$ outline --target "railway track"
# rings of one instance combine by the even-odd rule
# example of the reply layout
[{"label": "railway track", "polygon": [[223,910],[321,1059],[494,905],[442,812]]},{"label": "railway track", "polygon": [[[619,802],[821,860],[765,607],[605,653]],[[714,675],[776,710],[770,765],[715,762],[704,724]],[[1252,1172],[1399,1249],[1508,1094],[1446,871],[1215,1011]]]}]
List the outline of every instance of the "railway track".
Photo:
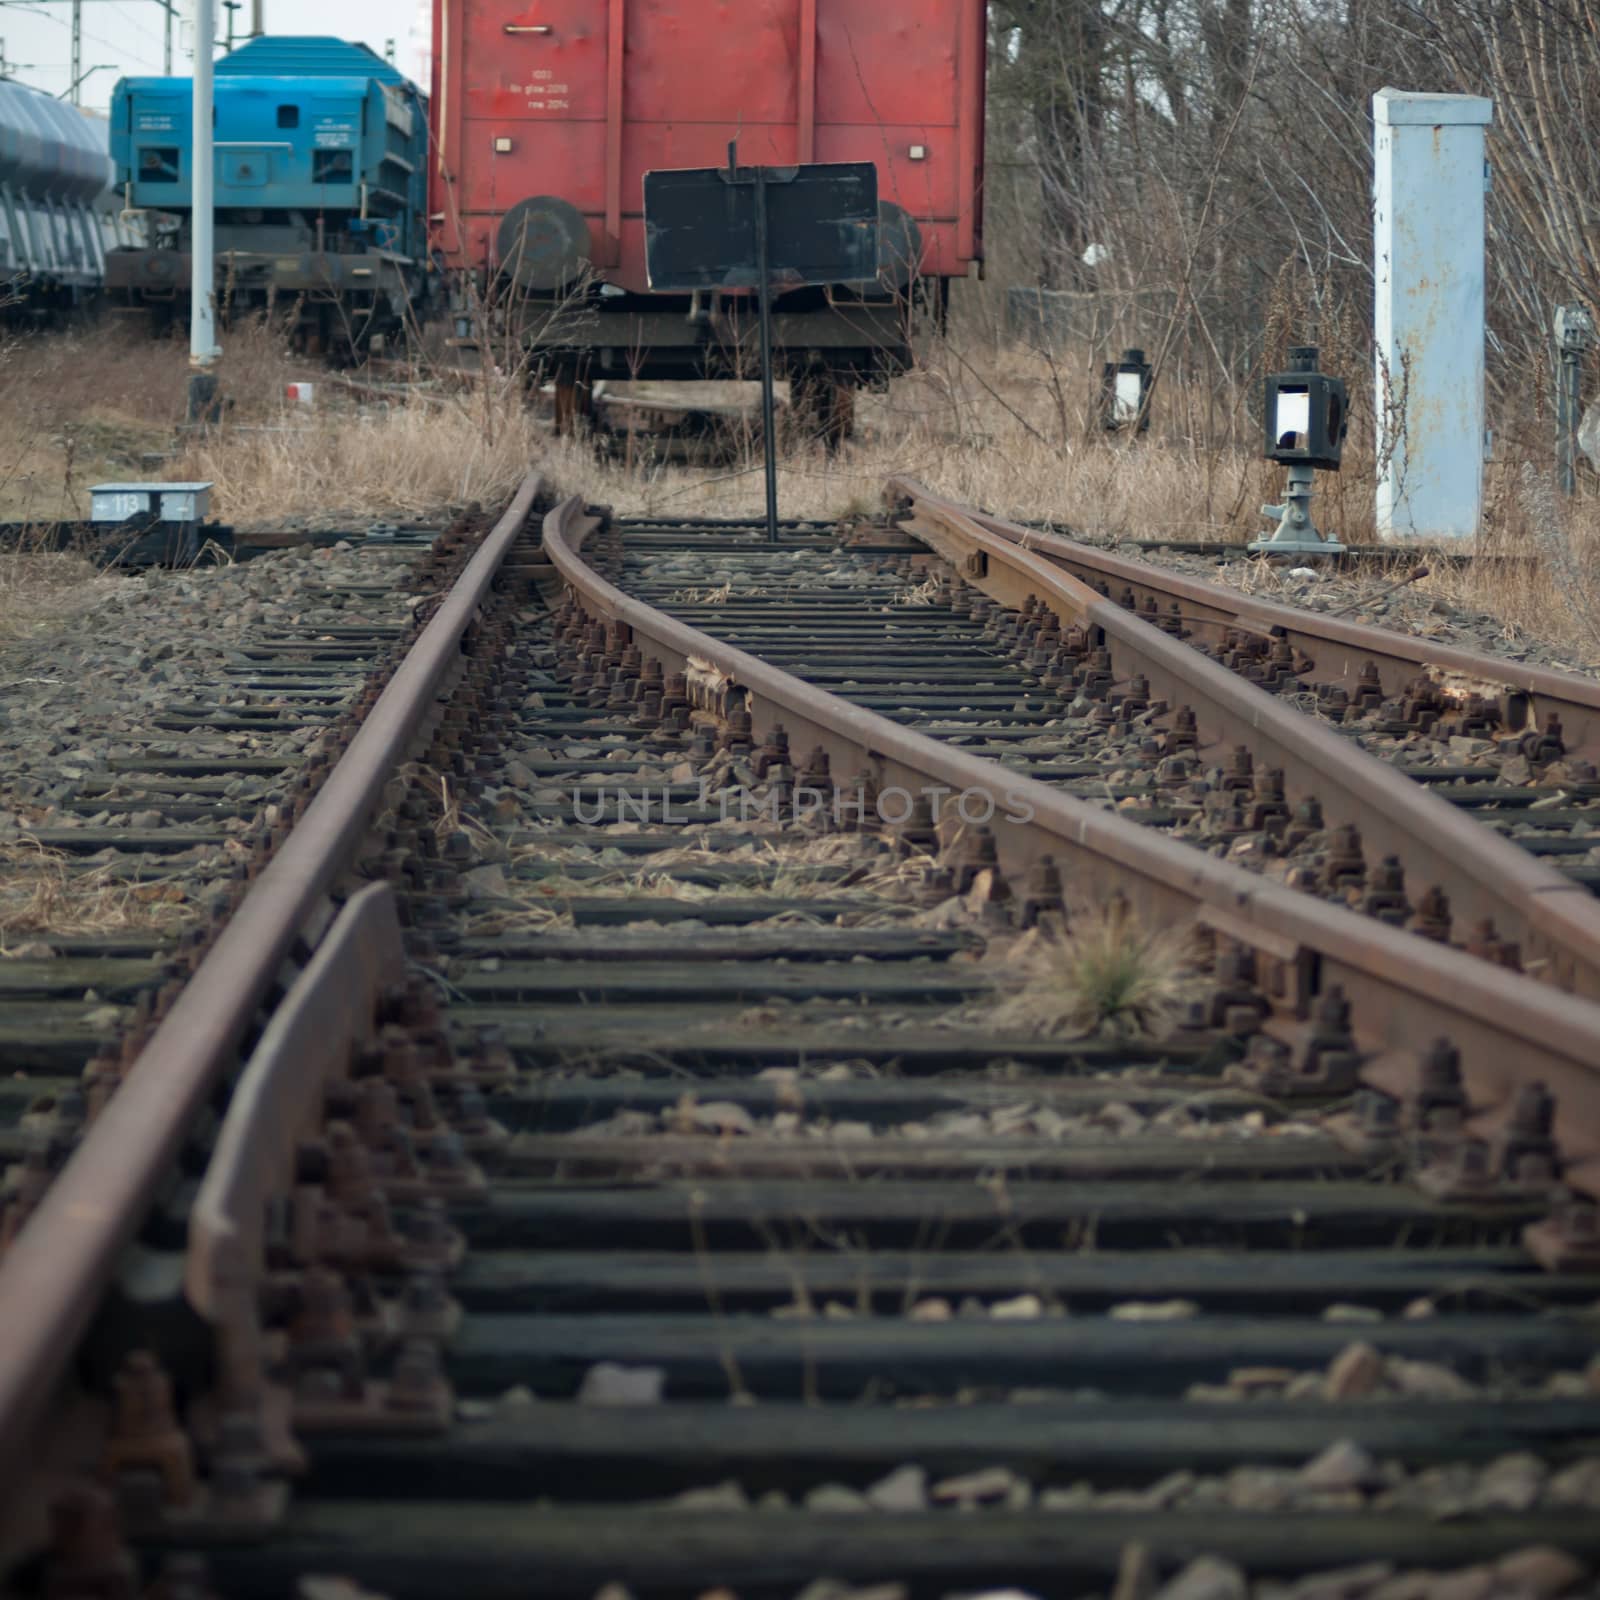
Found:
[{"label": "railway track", "polygon": [[[56,739],[27,756],[15,752],[7,776],[0,923],[0,1164],[16,1166],[0,1200],[0,1239],[18,1230],[93,1106],[107,1096],[274,848],[303,810],[416,626],[410,602],[448,571],[472,524],[465,519],[444,533],[435,552],[432,539],[333,560],[295,560],[276,568],[268,585],[234,582],[235,573],[169,581],[148,603],[172,619],[130,643],[130,665],[151,687],[147,703],[60,685]],[[19,696],[12,726],[28,715]]]},{"label": "railway track", "polygon": [[[1581,1109],[1600,1038],[1600,1013],[1587,999],[1238,864],[1237,832],[1191,842],[1161,786],[1136,781],[1173,718],[1093,693],[1120,661],[1053,684],[1023,625],[1080,602],[930,508],[842,547],[826,529],[790,527],[775,550],[747,525],[617,525],[569,500],[538,521],[532,480],[475,555],[0,1267],[0,1416],[10,1552],[39,1550],[14,1583],[63,1594],[134,1559],[203,1581],[177,1552],[201,1552],[218,1595],[285,1595],[314,1573],[394,1596],[552,1594],[798,1593],[816,1578],[931,1595],[1017,1583],[1045,1595],[1150,1592],[1169,1573],[1208,1595],[1348,1568],[1326,1593],[1444,1595],[1443,1572],[1485,1594],[1574,1592],[1599,1556],[1594,1211],[1555,1190],[1586,1179]],[[1180,1027],[1118,1036],[1122,990],[1091,981],[1094,938],[1145,964]],[[990,610],[1007,571],[1040,580],[1026,618]],[[1165,923],[1195,930],[1188,949],[1155,937]]]}]

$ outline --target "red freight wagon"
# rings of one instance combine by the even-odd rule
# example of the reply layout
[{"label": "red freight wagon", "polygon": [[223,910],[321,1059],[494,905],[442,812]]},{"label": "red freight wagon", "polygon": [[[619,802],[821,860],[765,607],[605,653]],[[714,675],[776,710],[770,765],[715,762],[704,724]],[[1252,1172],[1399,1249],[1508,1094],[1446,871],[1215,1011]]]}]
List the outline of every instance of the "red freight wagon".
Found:
[{"label": "red freight wagon", "polygon": [[744,165],[873,160],[882,202],[879,284],[794,291],[777,298],[774,327],[783,370],[809,384],[849,388],[905,368],[913,306],[943,317],[950,278],[968,275],[980,259],[985,0],[436,0],[434,25],[432,210],[438,246],[459,275],[464,304],[491,307],[498,326],[537,352],[571,386],[607,376],[698,378],[749,374],[750,297],[650,295],[646,281],[641,179],[648,169],[722,166],[734,138]]}]

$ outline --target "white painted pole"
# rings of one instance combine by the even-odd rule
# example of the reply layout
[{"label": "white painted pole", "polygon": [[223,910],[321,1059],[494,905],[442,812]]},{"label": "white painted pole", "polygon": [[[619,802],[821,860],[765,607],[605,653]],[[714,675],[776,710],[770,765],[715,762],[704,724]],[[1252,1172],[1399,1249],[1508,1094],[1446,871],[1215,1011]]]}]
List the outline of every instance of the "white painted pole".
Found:
[{"label": "white painted pole", "polygon": [[1484,127],[1492,120],[1492,101],[1474,96],[1407,92],[1385,87],[1374,95],[1376,411],[1380,470],[1376,502],[1378,533],[1383,538],[1465,539],[1477,535],[1481,511],[1485,429],[1484,396]]},{"label": "white painted pole", "polygon": [[215,0],[194,0],[194,42],[191,156],[192,254],[190,367],[206,372],[220,354],[215,341],[214,162],[213,107],[213,57],[215,34]]}]

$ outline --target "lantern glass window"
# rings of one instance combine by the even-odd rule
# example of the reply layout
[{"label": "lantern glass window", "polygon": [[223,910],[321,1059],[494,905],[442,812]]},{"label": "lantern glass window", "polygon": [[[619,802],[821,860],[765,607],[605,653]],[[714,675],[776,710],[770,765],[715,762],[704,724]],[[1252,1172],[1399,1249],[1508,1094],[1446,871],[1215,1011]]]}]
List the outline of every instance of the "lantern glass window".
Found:
[{"label": "lantern glass window", "polygon": [[1115,377],[1114,402],[1114,413],[1117,421],[1132,421],[1138,416],[1142,399],[1142,379],[1139,371],[1118,371]]},{"label": "lantern glass window", "polygon": [[1283,388],[1278,391],[1274,432],[1278,449],[1305,449],[1310,427],[1310,396],[1307,388]]}]

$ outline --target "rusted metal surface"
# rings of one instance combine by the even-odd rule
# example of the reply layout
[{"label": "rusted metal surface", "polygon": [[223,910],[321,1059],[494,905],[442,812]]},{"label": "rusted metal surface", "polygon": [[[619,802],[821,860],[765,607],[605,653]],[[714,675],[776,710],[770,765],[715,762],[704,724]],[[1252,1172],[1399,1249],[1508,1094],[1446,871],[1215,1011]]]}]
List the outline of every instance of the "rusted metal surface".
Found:
[{"label": "rusted metal surface", "polygon": [[[1377,665],[1385,695],[1399,695],[1410,681],[1426,671],[1451,675],[1494,691],[1526,697],[1526,721],[1545,728],[1554,714],[1560,718],[1565,744],[1573,755],[1600,762],[1600,681],[1473,652],[1244,595],[1237,590],[1190,577],[963,507],[963,511],[982,527],[1079,575],[1102,579],[1119,591],[1125,585],[1140,605],[1153,599],[1162,613],[1176,601],[1186,627],[1202,642],[1218,642],[1229,627],[1278,633],[1315,662],[1317,679],[1355,684],[1368,661]],[[935,499],[916,479],[891,478],[890,491],[914,502]]]},{"label": "rusted metal surface", "polygon": [[380,882],[352,898],[270,1022],[238,1082],[190,1218],[184,1285],[190,1303],[213,1327],[217,1355],[215,1384],[218,1408],[223,1413],[265,1412],[262,1293],[266,1270],[266,1230],[268,1201],[287,1196],[294,1187],[298,1142],[322,1125],[326,1087],[348,1071],[352,1049],[373,1036],[378,996],[405,978],[406,960],[393,890]]},{"label": "rusted metal surface", "polygon": [[694,4],[668,9],[610,3],[598,11],[583,0],[548,0],[535,17],[512,0],[448,0],[435,8],[433,110],[438,149],[431,206],[448,263],[467,270],[494,268],[497,231],[505,211],[531,196],[555,195],[576,207],[589,227],[589,260],[621,288],[646,292],[642,175],[649,170],[725,165],[729,140],[739,139],[742,162],[775,165],[814,160],[876,162],[881,198],[898,202],[917,220],[924,246],[919,272],[961,278],[981,255],[982,114],[985,54],[984,7],[976,0],[932,0],[864,9],[848,0],[784,0],[733,9]]},{"label": "rusted metal surface", "polygon": [[30,1430],[45,1408],[104,1291],[112,1267],[146,1214],[198,1111],[212,1094],[287,958],[362,839],[386,784],[424,727],[437,696],[463,661],[462,641],[534,503],[540,479],[531,473],[502,519],[484,541],[413,647],[300,822],[283,844],[56,1181],[0,1266],[0,1324],[9,1331],[0,1353],[0,1436],[8,1447],[0,1462],[0,1489],[26,1462]]},{"label": "rusted metal surface", "polygon": [[953,503],[921,490],[910,526],[958,567],[980,555],[986,570],[970,580],[1011,607],[1036,594],[1063,618],[1104,637],[1120,682],[1142,672],[1153,696],[1195,710],[1202,737],[1215,746],[1247,745],[1258,766],[1281,767],[1292,802],[1315,796],[1330,824],[1355,823],[1367,856],[1396,855],[1404,864],[1413,893],[1436,886],[1448,894],[1452,907],[1471,921],[1490,917],[1501,934],[1522,943],[1525,968],[1578,993],[1600,996],[1600,899],[1384,763],[1365,756],[1347,740],[1096,592],[1034,552],[997,536]]},{"label": "rusted metal surface", "polygon": [[545,550],[591,617],[622,623],[643,655],[660,659],[667,674],[686,672],[700,708],[722,712],[747,704],[757,738],[781,721],[794,749],[823,748],[841,782],[865,772],[879,787],[917,792],[926,786],[991,798],[998,814],[1032,812],[1026,823],[994,827],[999,863],[1014,881],[1047,854],[1060,864],[1069,900],[1094,904],[1119,891],[1151,923],[1193,922],[1254,951],[1274,1003],[1287,1018],[1306,1018],[1316,997],[1338,985],[1350,1002],[1368,1076],[1399,1089],[1415,1080],[1424,1053],[1443,1035],[1457,1046],[1474,1107],[1493,1112],[1531,1077],[1542,1077],[1557,1099],[1559,1138],[1575,1162],[1600,1152],[1600,1008],[1522,976],[1277,885],[1097,807],[847,703],[631,598],[588,567],[581,554],[584,541],[600,524],[571,499],[545,518]]}]

